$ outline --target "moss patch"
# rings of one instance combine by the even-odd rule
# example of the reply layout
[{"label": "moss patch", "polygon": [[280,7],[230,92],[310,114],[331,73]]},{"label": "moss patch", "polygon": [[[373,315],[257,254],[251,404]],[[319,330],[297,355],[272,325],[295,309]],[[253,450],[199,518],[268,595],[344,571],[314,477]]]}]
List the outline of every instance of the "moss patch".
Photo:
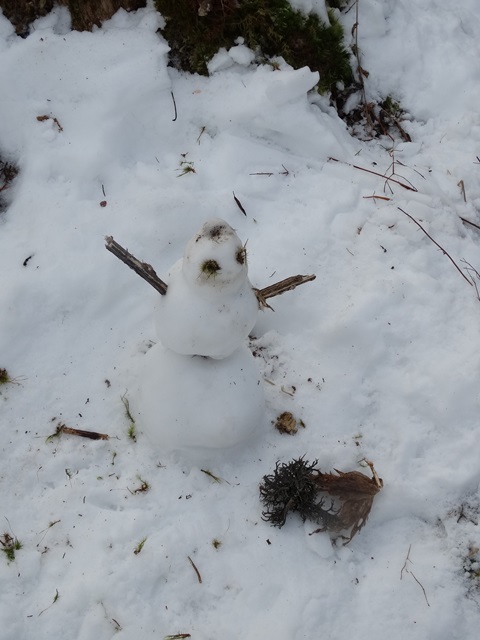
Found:
[{"label": "moss patch", "polygon": [[287,0],[211,0],[202,11],[203,3],[193,0],[155,0],[156,7],[165,19],[166,23],[162,33],[171,47],[170,62],[175,68],[208,76],[207,63],[221,47],[231,48],[240,36],[246,45],[257,53],[259,57],[282,56],[293,68],[309,67],[320,72],[319,90],[326,91],[338,81],[351,82],[352,74],[348,54],[343,45],[343,29],[330,11],[330,25],[326,25],[316,14],[306,15],[293,9]]}]

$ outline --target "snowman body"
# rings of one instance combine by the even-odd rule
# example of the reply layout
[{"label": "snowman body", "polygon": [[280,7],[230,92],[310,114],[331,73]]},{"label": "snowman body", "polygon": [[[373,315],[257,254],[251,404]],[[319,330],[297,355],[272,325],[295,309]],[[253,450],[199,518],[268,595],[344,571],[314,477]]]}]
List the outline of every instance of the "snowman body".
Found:
[{"label": "snowman body", "polygon": [[168,292],[157,301],[155,311],[155,325],[160,342],[153,346],[146,355],[140,375],[135,412],[143,431],[157,451],[180,451],[197,464],[211,459],[212,452],[230,449],[252,438],[262,424],[264,411],[263,390],[257,365],[245,341],[256,321],[259,303],[249,280],[245,249],[234,230],[222,219],[213,219],[206,222],[200,230],[187,244],[183,258],[172,266],[167,277]]}]

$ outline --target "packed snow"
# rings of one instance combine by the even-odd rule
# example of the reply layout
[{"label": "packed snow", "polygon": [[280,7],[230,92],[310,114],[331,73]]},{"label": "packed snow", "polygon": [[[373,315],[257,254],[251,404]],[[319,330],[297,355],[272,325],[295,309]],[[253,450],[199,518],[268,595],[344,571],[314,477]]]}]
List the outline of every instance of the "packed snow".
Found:
[{"label": "packed snow", "polygon": [[[19,167],[19,176],[3,194],[10,206],[0,214],[0,363],[12,380],[1,386],[1,548],[19,541],[12,554],[0,553],[0,627],[2,640],[190,637],[195,640],[296,640],[359,637],[377,640],[474,639],[480,625],[480,464],[479,385],[480,157],[479,2],[360,0],[357,35],[368,100],[395,99],[407,113],[402,125],[413,141],[354,138],[325,98],[311,91],[319,77],[308,69],[293,70],[284,63],[257,66],[242,42],[212,60],[210,78],[186,75],[167,66],[168,45],[157,32],[163,20],[151,6],[130,14],[121,11],[93,33],[70,32],[67,10],[60,7],[34,24],[30,36],[20,39],[0,14],[0,153]],[[103,237],[110,235],[165,279],[198,229],[211,217],[226,220],[247,248],[250,283],[259,289],[294,274],[316,274],[316,280],[270,300],[274,310],[261,310],[248,339],[230,356],[216,360],[167,351],[156,336],[154,308],[160,295],[106,250]],[[368,471],[364,459],[373,462],[384,483],[364,528],[347,546],[333,545],[328,532],[309,535],[317,526],[292,514],[280,530],[263,521],[258,486],[277,464],[303,455],[323,470]],[[163,433],[151,432],[164,398],[166,409],[183,404],[184,425],[197,423],[205,430],[195,445],[207,449],[206,463],[180,457],[163,442],[183,436],[162,422]],[[214,446],[236,444],[220,420],[241,415],[244,440],[228,451]],[[286,410],[305,425],[294,435],[280,434],[272,423]],[[60,431],[61,426],[107,434],[109,439],[92,440]],[[355,8],[342,15],[348,45],[356,19]],[[325,11],[322,2],[295,1],[300,9]],[[225,367],[242,381],[236,394],[228,383]],[[217,368],[215,386],[201,377],[205,367]],[[151,362],[161,352],[165,367]]]}]

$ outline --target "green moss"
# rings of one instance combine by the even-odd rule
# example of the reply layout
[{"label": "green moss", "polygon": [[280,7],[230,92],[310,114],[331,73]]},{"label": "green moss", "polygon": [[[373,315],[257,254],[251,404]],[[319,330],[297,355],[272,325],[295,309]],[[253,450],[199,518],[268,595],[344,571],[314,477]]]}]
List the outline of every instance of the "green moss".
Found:
[{"label": "green moss", "polygon": [[343,29],[333,13],[329,13],[330,25],[326,25],[316,14],[306,15],[293,9],[287,0],[210,0],[210,9],[206,15],[199,16],[199,4],[197,0],[155,0],[156,7],[167,21],[162,32],[171,47],[170,63],[177,68],[190,72],[208,75],[207,63],[221,47],[231,48],[238,37],[243,37],[245,44],[261,57],[282,56],[293,68],[309,67],[320,72],[319,90],[325,91],[338,81],[349,82],[352,77],[349,56],[343,45]]}]

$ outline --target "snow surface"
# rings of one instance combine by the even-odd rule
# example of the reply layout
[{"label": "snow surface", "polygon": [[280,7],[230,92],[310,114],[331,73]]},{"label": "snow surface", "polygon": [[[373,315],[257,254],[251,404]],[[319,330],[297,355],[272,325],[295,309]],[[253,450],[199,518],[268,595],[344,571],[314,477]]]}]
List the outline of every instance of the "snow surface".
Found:
[{"label": "snow surface", "polygon": [[[477,295],[446,256],[398,207],[412,215],[466,273],[464,260],[480,271],[479,231],[459,218],[480,222],[479,9],[477,0],[449,3],[438,0],[361,0],[358,35],[369,100],[393,95],[408,113],[406,128],[414,141],[394,143],[395,173],[418,190],[410,191],[351,165],[387,173],[393,159],[390,139],[365,142],[352,138],[326,99],[306,93],[315,81],[308,72],[247,65],[248,56],[207,78],[185,75],[166,67],[167,44],[155,33],[162,19],[150,8],[130,14],[121,12],[94,33],[71,33],[62,8],[37,22],[29,38],[17,39],[9,22],[0,16],[0,145],[3,156],[21,166],[9,208],[0,218],[0,364],[19,382],[1,387],[2,457],[0,487],[4,530],[23,543],[13,562],[0,558],[2,640],[44,639],[159,638],[183,632],[198,640],[303,640],[309,638],[476,639],[480,622],[478,577],[480,452],[479,399],[480,307]],[[296,273],[316,273],[318,279],[272,301],[275,310],[260,313],[251,345],[263,372],[267,413],[255,446],[240,449],[234,460],[221,456],[206,469],[221,481],[152,447],[137,423],[137,443],[127,436],[129,424],[121,398],[137,384],[135,372],[154,338],[152,306],[157,294],[103,248],[107,233],[162,274],[178,259],[188,238],[212,215],[226,219],[248,243],[250,279],[259,288]],[[362,457],[373,461],[386,486],[375,499],[368,523],[347,547],[333,547],[327,534],[308,535],[316,526],[291,516],[281,531],[262,521],[257,484],[276,464],[304,454],[324,469],[359,470]],[[110,440],[93,441],[65,434],[46,442],[58,423],[110,434]],[[283,411],[290,411],[307,425],[294,436],[280,435],[270,423]],[[354,9],[342,18],[348,35],[356,18]],[[181,175],[183,161],[192,162],[196,172]],[[245,209],[244,217],[232,197],[233,190]]]}]

